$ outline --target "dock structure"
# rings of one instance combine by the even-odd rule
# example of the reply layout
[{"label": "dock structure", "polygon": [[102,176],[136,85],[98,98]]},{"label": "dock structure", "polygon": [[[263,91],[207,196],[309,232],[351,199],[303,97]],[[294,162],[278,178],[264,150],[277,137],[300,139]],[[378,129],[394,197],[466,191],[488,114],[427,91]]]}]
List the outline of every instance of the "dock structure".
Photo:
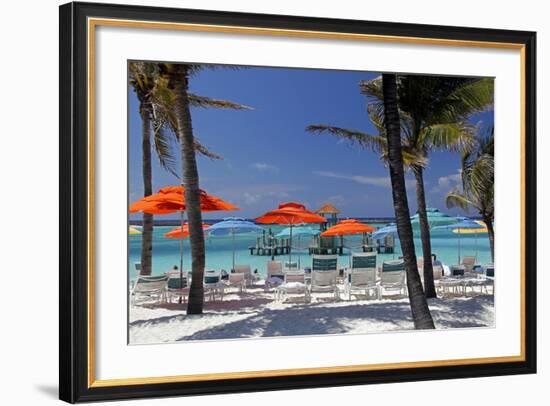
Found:
[{"label": "dock structure", "polygon": [[374,242],[371,236],[363,240],[363,252],[376,252],[379,254],[384,253],[389,254],[393,254],[395,251],[395,240],[393,235],[387,234],[383,240],[377,239]]},{"label": "dock structure", "polygon": [[343,250],[344,246],[342,237],[323,237],[317,236],[313,238],[308,250],[310,255],[343,255]]},{"label": "dock structure", "polygon": [[278,239],[274,237],[268,236],[267,239],[264,235],[264,237],[258,237],[254,246],[249,246],[250,255],[267,256],[276,257],[274,256],[289,254],[290,246],[290,240],[285,238]]}]

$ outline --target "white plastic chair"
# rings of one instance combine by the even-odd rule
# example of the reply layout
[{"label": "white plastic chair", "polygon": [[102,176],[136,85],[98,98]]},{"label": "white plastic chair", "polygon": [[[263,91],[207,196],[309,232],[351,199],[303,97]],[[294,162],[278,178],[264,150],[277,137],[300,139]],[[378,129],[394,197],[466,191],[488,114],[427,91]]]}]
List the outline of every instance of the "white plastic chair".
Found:
[{"label": "white plastic chair", "polygon": [[284,282],[280,285],[275,288],[275,301],[283,301],[290,295],[294,295],[303,296],[306,303],[310,302],[310,296],[305,280],[305,273],[298,271],[290,271],[284,273]]},{"label": "white plastic chair", "polygon": [[473,269],[475,265],[476,259],[476,257],[474,256],[464,256],[462,259],[461,265],[464,266],[465,272],[469,274],[473,272]]},{"label": "white plastic chair", "polygon": [[348,299],[351,300],[351,296],[354,291],[364,292],[365,295],[369,295],[371,291],[377,292],[376,253],[354,253],[352,256],[352,266],[347,275],[345,282],[345,290],[348,295]]},{"label": "white plastic chair", "polygon": [[188,279],[185,274],[181,278],[179,271],[177,272],[171,272],[166,274],[168,277],[166,285],[166,295],[168,302],[172,303],[171,302],[172,297],[182,298],[183,303],[184,301],[185,303],[189,294],[189,283]]},{"label": "white plastic chair", "polygon": [[250,265],[235,265],[234,268],[234,273],[241,273],[245,275],[245,278],[247,286],[251,286],[255,282],[255,278],[253,276]]},{"label": "white plastic chair", "polygon": [[223,302],[224,290],[224,284],[221,280],[221,273],[217,271],[205,271],[203,280],[204,292],[204,297],[207,297],[211,300],[215,300],[218,295]]},{"label": "white plastic chair", "polygon": [[339,289],[337,285],[338,272],[337,263],[337,255],[314,255],[312,261],[310,293],[316,292],[323,293],[333,293],[335,299],[339,299]]},{"label": "white plastic chair", "polygon": [[403,260],[393,260],[389,261],[383,261],[382,268],[380,275],[380,280],[378,290],[378,298],[381,299],[383,295],[384,290],[398,290],[400,294],[407,295],[407,291],[404,264]]},{"label": "white plastic chair", "polygon": [[138,277],[135,283],[131,293],[131,304],[135,307],[137,300],[138,296],[144,297],[155,298],[160,302],[167,300],[166,299],[166,289],[168,277],[167,275],[162,275],[160,276],[142,276]]},{"label": "white plastic chair", "polygon": [[246,291],[246,277],[245,273],[232,273],[228,274],[227,287],[236,287],[241,293]]},{"label": "white plastic chair", "polygon": [[273,287],[280,285],[284,280],[284,276],[283,269],[281,261],[268,261],[267,264],[266,276],[265,280],[264,291],[269,291]]}]

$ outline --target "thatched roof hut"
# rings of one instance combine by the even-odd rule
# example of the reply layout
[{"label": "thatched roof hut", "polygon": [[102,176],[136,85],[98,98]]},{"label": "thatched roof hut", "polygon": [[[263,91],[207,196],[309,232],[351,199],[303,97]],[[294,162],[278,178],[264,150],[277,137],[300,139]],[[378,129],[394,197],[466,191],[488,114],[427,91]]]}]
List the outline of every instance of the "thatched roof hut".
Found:
[{"label": "thatched roof hut", "polygon": [[329,222],[321,226],[326,229],[327,226],[331,226],[337,223],[337,214],[341,212],[331,204],[330,203],[326,203],[320,208],[316,211],[316,213],[323,216],[327,218],[328,221]]},{"label": "thatched roof hut", "polygon": [[331,204],[330,203],[326,203],[320,208],[316,211],[317,214],[324,215],[328,214],[335,215],[341,212]]}]

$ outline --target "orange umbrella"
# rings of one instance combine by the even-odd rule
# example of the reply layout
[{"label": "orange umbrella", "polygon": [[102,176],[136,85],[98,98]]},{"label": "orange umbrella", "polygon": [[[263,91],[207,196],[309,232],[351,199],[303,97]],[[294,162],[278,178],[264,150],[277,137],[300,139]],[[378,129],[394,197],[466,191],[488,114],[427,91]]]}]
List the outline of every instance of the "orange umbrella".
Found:
[{"label": "orange umbrella", "polygon": [[327,222],[326,218],[316,214],[306,209],[305,206],[299,203],[291,202],[286,203],[279,204],[279,208],[268,212],[256,219],[256,222],[263,224],[277,224],[292,225],[308,223],[323,223]]},{"label": "orange umbrella", "polygon": [[[151,214],[169,214],[179,212],[181,213],[181,224],[180,228],[184,230],[183,234],[185,234],[184,215],[186,209],[185,198],[185,189],[183,185],[176,185],[174,186],[168,186],[160,189],[158,193],[145,197],[131,204],[129,208],[130,213],[141,212]],[[216,196],[207,194],[204,190],[200,189],[200,199],[201,211],[205,212],[216,211],[225,211],[240,210],[239,208],[227,202]],[[180,278],[183,273],[183,238],[186,237],[182,235],[180,245]]]},{"label": "orange umbrella", "polygon": [[376,230],[376,228],[370,226],[362,223],[355,219],[349,219],[347,220],[343,220],[328,229],[319,235],[323,237],[328,236],[337,236],[368,233]]},{"label": "orange umbrella", "polygon": [[[130,213],[141,212],[152,214],[168,214],[186,210],[184,186],[168,186],[160,189],[158,193],[145,197],[131,204],[129,209]],[[225,210],[227,211],[240,210],[239,208],[213,195],[209,195],[205,191],[201,189],[200,194],[201,211],[205,212]]]},{"label": "orange umbrella", "polygon": [[[180,226],[176,227],[172,230],[169,232],[164,234],[164,237],[169,238],[187,238],[189,235],[189,230],[188,223],[185,223],[183,227],[183,233],[182,231],[182,227]],[[209,225],[203,222],[202,226],[203,230],[208,229]]]},{"label": "orange umbrella", "polygon": [[326,218],[316,214],[306,209],[304,205],[296,202],[281,203],[277,209],[270,211],[259,217],[255,221],[261,224],[281,224],[290,226],[290,236],[289,259],[289,263],[291,260],[292,230],[293,225],[308,223],[323,223],[327,222]]},{"label": "orange umbrella", "polygon": [[[361,234],[368,233],[376,230],[376,228],[362,223],[356,219],[347,219],[341,221],[335,225],[331,227],[324,232],[319,235],[323,237],[328,236],[340,236],[342,239],[344,235],[348,235]],[[351,254],[351,245],[350,248],[350,256]]]}]

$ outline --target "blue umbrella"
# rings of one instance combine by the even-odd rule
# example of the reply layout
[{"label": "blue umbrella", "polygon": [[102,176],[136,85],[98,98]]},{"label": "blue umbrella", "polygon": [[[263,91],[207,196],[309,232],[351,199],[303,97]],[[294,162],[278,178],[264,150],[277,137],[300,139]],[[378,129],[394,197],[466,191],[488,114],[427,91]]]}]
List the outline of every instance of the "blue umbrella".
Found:
[{"label": "blue umbrella", "polygon": [[232,258],[233,270],[235,267],[235,234],[251,234],[263,232],[263,228],[250,221],[245,220],[244,218],[234,217],[227,217],[221,221],[212,225],[206,230],[209,235],[216,236],[223,236],[232,235]]},{"label": "blue umbrella", "polygon": [[[432,229],[437,230],[447,230],[451,231],[458,230],[458,263],[460,263],[461,252],[460,239],[460,230],[475,229],[482,229],[486,228],[475,221],[465,217],[460,222],[453,224],[437,226]],[[476,258],[477,256],[477,233],[476,236]]]},{"label": "blue umbrella", "polygon": [[[320,233],[319,229],[316,230],[309,226],[298,226],[292,228],[292,235],[295,236],[312,236],[316,235]],[[278,233],[276,236],[282,238],[290,237],[291,233],[290,232],[291,227],[287,227]]]},{"label": "blue umbrella", "polygon": [[[395,223],[390,223],[385,226],[377,230],[371,234],[372,238],[376,240],[379,239],[386,237],[387,235],[391,235],[395,238],[399,238],[398,233],[397,227]],[[395,253],[394,251],[393,257],[395,258]]]},{"label": "blue umbrella", "polygon": [[397,227],[396,227],[395,223],[391,223],[379,229],[372,233],[372,237],[376,239],[382,238],[390,234],[394,235],[394,237],[398,237]]}]

